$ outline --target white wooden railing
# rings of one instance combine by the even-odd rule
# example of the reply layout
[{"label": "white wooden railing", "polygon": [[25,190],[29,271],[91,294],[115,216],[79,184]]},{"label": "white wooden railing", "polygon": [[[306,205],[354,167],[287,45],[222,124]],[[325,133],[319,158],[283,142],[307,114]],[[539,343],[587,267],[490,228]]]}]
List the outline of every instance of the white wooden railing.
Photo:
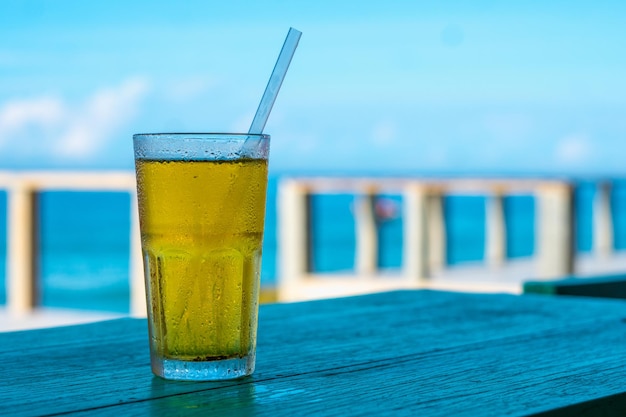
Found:
[{"label": "white wooden railing", "polygon": [[[282,301],[410,287],[423,286],[435,272],[445,268],[446,238],[442,199],[449,194],[487,195],[485,261],[488,267],[505,264],[506,231],[502,197],[515,194],[533,194],[536,198],[536,236],[535,253],[537,268],[533,278],[552,278],[571,274],[574,270],[575,255],[573,233],[574,224],[573,185],[566,181],[549,180],[483,179],[474,180],[462,179],[430,180],[406,178],[392,179],[370,178],[293,178],[281,180],[279,185],[278,218],[278,298]],[[24,313],[36,308],[39,300],[35,263],[37,255],[37,194],[44,191],[116,191],[130,194],[130,309],[132,316],[146,316],[134,172],[0,172],[0,188],[7,191],[7,307],[13,313]],[[359,196],[354,209],[357,235],[355,270],[352,276],[321,277],[309,269],[311,249],[309,244],[310,220],[309,196],[318,193],[350,193]],[[390,279],[387,273],[378,269],[378,245],[374,203],[376,196],[382,193],[397,193],[403,196],[403,264],[400,273]],[[603,184],[598,189],[594,203],[594,222],[593,241],[595,254],[608,257],[613,247],[612,224],[609,186]]]},{"label": "white wooden railing", "polygon": [[36,228],[38,216],[37,194],[44,191],[99,191],[126,192],[131,195],[129,208],[131,221],[130,242],[130,313],[135,316],[146,316],[145,294],[141,261],[141,255],[135,182],[135,175],[131,172],[0,172],[0,188],[7,191],[7,269],[6,273],[7,295],[7,309],[15,314],[27,313],[39,304],[39,279],[36,275],[37,244],[39,232]]},{"label": "white wooden railing", "polygon": [[[551,180],[490,179],[455,179],[439,180],[403,178],[399,179],[359,178],[293,178],[283,180],[279,185],[279,277],[278,294],[279,300],[290,301],[327,296],[335,296],[401,288],[425,287],[433,273],[445,267],[446,239],[442,199],[447,194],[473,194],[487,196],[485,243],[485,261],[488,266],[499,266],[506,262],[506,230],[502,197],[515,194],[532,195],[536,198],[535,252],[536,266],[532,279],[549,279],[573,274],[576,255],[574,233],[575,222],[573,185],[569,181]],[[310,269],[311,249],[309,243],[310,216],[309,197],[313,194],[355,194],[356,251],[354,274],[316,274]],[[391,193],[401,194],[403,203],[403,263],[400,273],[393,276],[378,269],[378,243],[374,204],[376,194]],[[609,186],[601,185],[598,190],[594,204],[594,251],[607,256],[613,247],[611,210],[609,204]]]}]

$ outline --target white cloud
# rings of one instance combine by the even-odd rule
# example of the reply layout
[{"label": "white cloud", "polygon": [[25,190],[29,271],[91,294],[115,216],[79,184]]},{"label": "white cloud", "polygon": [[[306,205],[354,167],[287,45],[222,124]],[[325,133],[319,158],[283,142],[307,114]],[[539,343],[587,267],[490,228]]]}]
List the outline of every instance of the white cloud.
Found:
[{"label": "white cloud", "polygon": [[385,146],[393,143],[396,137],[397,133],[397,129],[394,123],[390,121],[386,120],[377,123],[374,127],[372,131],[372,136],[371,136],[373,144],[380,146]]},{"label": "white cloud", "polygon": [[66,115],[67,110],[60,99],[52,97],[38,97],[40,98],[17,100],[6,103],[0,110],[0,146],[10,140],[12,136],[32,126],[38,126],[44,129],[57,125],[62,122]]},{"label": "white cloud", "polygon": [[495,138],[499,140],[509,140],[513,139],[520,140],[525,140],[529,135],[533,128],[533,123],[530,117],[527,115],[519,113],[490,113],[484,117],[483,122],[485,129]]},{"label": "white cloud", "polygon": [[112,88],[106,88],[96,91],[82,103],[75,105],[70,105],[58,98],[50,97],[42,97],[9,101],[0,108],[0,150],[18,153],[25,157],[58,157],[64,160],[73,160],[95,156],[113,136],[116,130],[128,123],[137,112],[139,103],[149,89],[146,80],[135,78],[127,80],[120,85]]},{"label": "white cloud", "polygon": [[563,138],[557,143],[555,152],[556,160],[561,163],[568,165],[578,164],[587,161],[591,155],[593,146],[590,139],[585,135],[579,134],[575,134]]},{"label": "white cloud", "polygon": [[165,93],[168,98],[175,101],[186,101],[201,96],[206,95],[206,92],[217,84],[216,80],[212,80],[205,77],[191,77],[183,79],[177,80],[165,87]]},{"label": "white cloud", "polygon": [[59,139],[58,144],[55,148],[57,155],[74,158],[78,158],[92,155],[101,149],[113,132],[132,119],[136,113],[140,99],[144,96],[147,90],[147,83],[140,79],[131,79],[116,88],[109,88],[98,91],[86,102],[84,108],[72,116],[65,132]]}]

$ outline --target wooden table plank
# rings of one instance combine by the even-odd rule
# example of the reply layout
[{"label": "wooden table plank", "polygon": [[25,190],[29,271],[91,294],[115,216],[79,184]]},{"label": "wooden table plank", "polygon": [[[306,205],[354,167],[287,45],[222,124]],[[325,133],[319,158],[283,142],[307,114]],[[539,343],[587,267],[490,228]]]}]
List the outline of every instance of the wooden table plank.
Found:
[{"label": "wooden table plank", "polygon": [[626,305],[625,301],[447,293],[426,291],[407,291],[286,305],[269,305],[261,307],[257,371],[253,377],[235,382],[213,383],[179,383],[160,380],[150,373],[144,320],[124,320],[88,325],[0,335],[0,360],[12,366],[4,369],[0,384],[0,412],[4,414],[37,415],[83,411],[93,415],[112,413],[166,415],[177,408],[189,415],[237,409],[261,415],[275,414],[278,407],[291,415],[325,411],[329,416],[395,410],[412,414],[424,410],[426,415],[526,415],[621,393],[626,385],[623,363],[626,358]]},{"label": "wooden table plank", "polygon": [[[210,412],[219,415],[234,411],[251,412],[260,416],[274,416],[277,409],[296,410],[298,415],[321,413],[330,416],[362,414],[375,415],[391,411],[404,415],[463,416],[499,416],[532,414],[567,406],[575,399],[579,402],[586,402],[611,393],[620,393],[624,388],[624,348],[607,351],[607,347],[626,346],[624,324],[620,321],[608,320],[598,324],[597,334],[586,324],[560,331],[546,331],[537,339],[523,335],[436,351],[362,363],[324,371],[271,379],[252,378],[232,391],[215,388],[186,395],[171,395],[169,383],[155,378],[152,387],[157,401],[140,401],[117,408],[125,415],[169,415],[177,409],[189,409],[198,415]],[[565,340],[584,349],[572,352]],[[108,414],[110,410],[102,409],[92,415]],[[597,416],[597,408],[592,408],[587,415]],[[564,356],[571,358],[566,363],[562,360]]]}]

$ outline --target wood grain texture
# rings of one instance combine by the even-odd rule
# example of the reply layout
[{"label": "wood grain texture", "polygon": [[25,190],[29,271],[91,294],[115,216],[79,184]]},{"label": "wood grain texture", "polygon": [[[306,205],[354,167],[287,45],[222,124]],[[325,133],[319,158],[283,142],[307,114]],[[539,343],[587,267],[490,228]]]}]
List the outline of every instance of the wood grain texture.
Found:
[{"label": "wood grain texture", "polygon": [[358,297],[261,307],[257,367],[254,376],[238,381],[215,383],[188,383],[165,381],[150,374],[145,321],[129,319],[54,329],[0,334],[0,359],[4,365],[0,382],[0,415],[227,415],[233,414],[272,415],[290,414],[359,415],[495,416],[552,415],[623,415],[626,387],[626,301],[557,297],[465,294],[425,291],[402,291]]}]

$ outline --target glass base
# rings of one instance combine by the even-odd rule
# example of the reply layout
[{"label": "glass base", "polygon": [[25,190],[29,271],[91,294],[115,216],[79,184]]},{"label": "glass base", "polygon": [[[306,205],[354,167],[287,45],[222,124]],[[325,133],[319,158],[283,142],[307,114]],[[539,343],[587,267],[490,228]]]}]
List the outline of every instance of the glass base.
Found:
[{"label": "glass base", "polygon": [[199,381],[217,381],[235,379],[250,375],[253,373],[255,366],[255,355],[251,354],[246,357],[211,361],[184,361],[172,359],[158,358],[153,358],[152,367],[154,374],[165,379],[174,380]]}]

